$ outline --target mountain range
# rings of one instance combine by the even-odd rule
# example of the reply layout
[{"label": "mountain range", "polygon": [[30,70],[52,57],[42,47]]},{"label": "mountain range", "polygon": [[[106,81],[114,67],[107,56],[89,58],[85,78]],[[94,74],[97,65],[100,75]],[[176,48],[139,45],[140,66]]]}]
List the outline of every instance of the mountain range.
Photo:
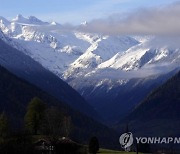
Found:
[{"label": "mountain range", "polygon": [[[101,121],[107,124],[113,124],[117,122],[126,115],[130,113],[135,106],[149,93],[155,88],[161,85],[169,78],[175,74],[180,65],[180,49],[177,44],[179,38],[166,38],[159,36],[147,36],[143,35],[139,36],[113,35],[109,35],[84,32],[83,30],[74,28],[69,29],[67,26],[54,22],[45,22],[33,16],[26,18],[19,14],[15,19],[10,20],[0,17],[0,28],[7,39],[3,40],[8,44],[30,58],[43,67],[57,79],[61,79],[68,83],[73,88],[85,99],[83,104],[90,104],[87,108],[77,104],[71,104],[81,111],[85,112],[89,109],[88,113],[93,110],[94,113],[87,114],[96,117],[98,113],[102,117]],[[53,85],[52,96],[56,92]],[[80,26],[86,26],[89,24],[87,23]],[[61,87],[54,84],[56,88]],[[24,78],[28,78],[27,74]],[[49,91],[49,88],[44,90]],[[55,97],[58,97],[57,92]],[[42,83],[41,88],[43,89]]]}]

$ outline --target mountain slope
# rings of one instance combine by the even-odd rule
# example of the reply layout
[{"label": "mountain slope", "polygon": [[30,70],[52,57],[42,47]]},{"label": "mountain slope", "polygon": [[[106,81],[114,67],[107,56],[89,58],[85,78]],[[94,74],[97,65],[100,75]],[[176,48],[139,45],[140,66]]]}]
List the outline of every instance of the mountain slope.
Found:
[{"label": "mountain slope", "polygon": [[[57,98],[67,103],[72,107],[75,109],[80,111],[89,116],[96,118],[98,117],[94,109],[72,88],[55,75],[41,66],[40,64],[36,62],[28,56],[6,44],[6,43],[1,40],[0,41],[0,64],[18,76],[34,84]],[[8,42],[12,40],[7,40]]]},{"label": "mountain slope", "polygon": [[149,94],[134,110],[131,114],[130,114],[123,120],[119,123],[119,126],[124,123],[128,123],[130,127],[135,133],[143,135],[166,135],[164,136],[180,135],[179,133],[180,129],[180,114],[179,110],[180,106],[180,72],[170,79],[164,84]]},{"label": "mountain slope", "polygon": [[71,116],[72,121],[73,125],[73,132],[71,133],[71,137],[75,140],[80,141],[78,142],[83,143],[87,144],[89,138],[92,136],[96,135],[99,139],[101,143],[102,146],[109,147],[116,147],[118,144],[118,134],[117,134],[112,130],[106,127],[83,114],[74,110],[69,106],[65,103],[60,101],[33,85],[24,80],[21,79],[17,77],[2,67],[0,65],[0,112],[5,112],[8,116],[10,119],[13,126],[17,128],[21,128],[26,110],[28,102],[34,97],[38,97],[42,100],[49,106],[56,106],[60,108],[61,112],[62,112]]},{"label": "mountain slope", "polygon": [[[106,123],[110,124],[114,124],[116,123],[125,116],[131,112],[134,107],[148,95],[148,93],[162,84],[177,72],[177,70],[175,70],[169,73],[160,75],[156,75],[144,78],[122,79],[117,80],[115,79],[109,79],[99,80],[97,79],[92,81],[89,79],[79,81],[86,83],[83,85],[75,85],[75,89],[79,89],[78,90],[83,97],[89,102],[91,102],[91,104],[104,119]],[[79,78],[73,81],[73,82],[78,83]]]},{"label": "mountain slope", "polygon": [[[172,74],[162,79],[161,75],[168,73],[180,66],[180,56],[179,37],[175,37],[145,36],[110,36],[85,32],[55,23],[44,22],[34,17],[30,17],[26,18],[19,14],[16,18],[11,21],[7,20],[2,17],[0,19],[0,27],[4,34],[11,39],[6,42],[7,43],[33,59],[38,63],[62,79],[79,92],[103,117],[108,123],[116,122],[125,115],[154,88],[158,86],[174,74]],[[86,23],[80,26],[84,26],[89,23]]]}]

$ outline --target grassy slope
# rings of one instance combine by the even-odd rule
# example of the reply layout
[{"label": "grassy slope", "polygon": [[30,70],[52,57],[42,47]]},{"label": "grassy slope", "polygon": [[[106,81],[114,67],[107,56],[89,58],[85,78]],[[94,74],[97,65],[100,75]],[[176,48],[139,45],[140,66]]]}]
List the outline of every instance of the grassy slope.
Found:
[{"label": "grassy slope", "polygon": [[[100,149],[98,153],[100,153],[104,154],[102,153],[107,154],[136,154],[136,152],[132,152],[118,151],[110,150],[104,149]],[[141,154],[140,152],[139,154]]]}]

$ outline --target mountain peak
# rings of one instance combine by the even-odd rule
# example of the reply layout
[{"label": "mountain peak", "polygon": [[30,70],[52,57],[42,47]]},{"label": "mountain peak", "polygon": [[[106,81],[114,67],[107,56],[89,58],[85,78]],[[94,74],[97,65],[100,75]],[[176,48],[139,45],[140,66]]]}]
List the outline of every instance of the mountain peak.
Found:
[{"label": "mountain peak", "polygon": [[39,19],[38,18],[34,16],[30,16],[27,18],[24,17],[20,14],[18,14],[13,20],[12,18],[12,22],[16,22],[26,24],[37,24],[38,25],[47,24],[47,22],[44,22]]},{"label": "mountain peak", "polygon": [[52,24],[50,25],[58,25],[60,24],[54,21],[50,23]]},{"label": "mountain peak", "polygon": [[1,16],[0,17],[0,28],[4,23],[6,25],[10,23],[7,19]]},{"label": "mountain peak", "polygon": [[7,19],[1,16],[0,15],[0,20],[7,21],[9,21]]},{"label": "mountain peak", "polygon": [[25,18],[20,14],[19,14],[13,19],[11,20],[15,22],[20,22],[26,20],[26,18]]},{"label": "mountain peak", "polygon": [[37,23],[42,23],[42,21],[36,17],[34,16],[29,16],[28,18],[30,22]]},{"label": "mountain peak", "polygon": [[81,25],[86,26],[89,24],[87,23],[89,22],[85,21],[81,23]]},{"label": "mountain peak", "polygon": [[18,18],[22,18],[24,17],[20,14],[18,14],[17,16]]}]

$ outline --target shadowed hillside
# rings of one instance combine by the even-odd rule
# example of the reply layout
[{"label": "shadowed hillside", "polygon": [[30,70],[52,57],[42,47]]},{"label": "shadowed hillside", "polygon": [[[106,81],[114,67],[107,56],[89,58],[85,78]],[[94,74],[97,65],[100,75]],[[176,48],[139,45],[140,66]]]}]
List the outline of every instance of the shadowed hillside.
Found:
[{"label": "shadowed hillside", "polygon": [[27,105],[30,101],[32,98],[37,97],[39,98],[49,106],[55,106],[59,108],[62,113],[70,116],[72,120],[73,125],[73,129],[70,135],[70,137],[77,141],[81,143],[87,143],[90,137],[93,136],[97,136],[99,139],[102,146],[113,147],[114,147],[119,144],[118,143],[118,135],[113,131],[99,123],[77,111],[73,110],[73,109],[63,102],[58,101],[58,100],[31,84],[19,78],[12,74],[2,67],[0,67],[0,112],[5,112],[10,119],[12,126],[17,129],[21,128],[23,126],[23,122],[24,116],[26,112]]},{"label": "shadowed hillside", "polygon": [[149,94],[134,110],[131,114],[127,116],[124,120],[119,123],[119,128],[123,126],[121,125],[125,123],[127,124],[128,123],[131,130],[134,131],[137,135],[152,136],[150,135],[161,136],[167,136],[180,135],[180,111],[179,113],[180,105],[180,72],[170,79],[164,84]]}]

